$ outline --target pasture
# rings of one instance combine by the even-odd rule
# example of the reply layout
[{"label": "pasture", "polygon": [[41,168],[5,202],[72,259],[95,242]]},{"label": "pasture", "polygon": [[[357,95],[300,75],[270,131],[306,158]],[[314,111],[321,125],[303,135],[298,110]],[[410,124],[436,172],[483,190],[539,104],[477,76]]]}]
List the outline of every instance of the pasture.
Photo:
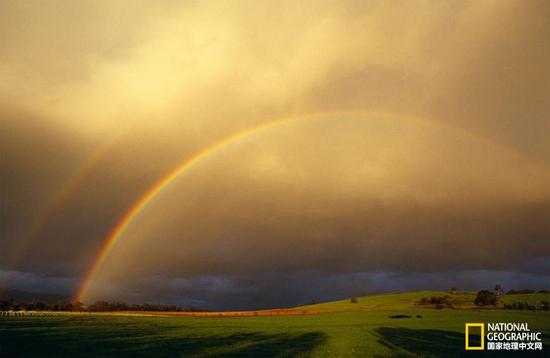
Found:
[{"label": "pasture", "polygon": [[[29,357],[49,356],[82,357],[205,357],[266,357],[289,356],[349,357],[382,356],[461,356],[467,355],[486,356],[489,352],[464,352],[464,322],[527,322],[532,330],[542,331],[545,351],[550,343],[550,313],[542,311],[525,311],[497,309],[476,309],[471,302],[472,294],[468,293],[457,295],[457,308],[436,309],[416,304],[420,297],[445,294],[441,292],[413,292],[407,293],[359,297],[357,303],[351,303],[349,299],[287,310],[261,311],[242,317],[227,315],[222,317],[211,314],[191,316],[184,313],[165,314],[143,313],[32,313],[0,316],[0,356]],[[549,297],[548,296],[516,295],[515,299],[535,301]],[[295,311],[288,314],[284,311]]]}]

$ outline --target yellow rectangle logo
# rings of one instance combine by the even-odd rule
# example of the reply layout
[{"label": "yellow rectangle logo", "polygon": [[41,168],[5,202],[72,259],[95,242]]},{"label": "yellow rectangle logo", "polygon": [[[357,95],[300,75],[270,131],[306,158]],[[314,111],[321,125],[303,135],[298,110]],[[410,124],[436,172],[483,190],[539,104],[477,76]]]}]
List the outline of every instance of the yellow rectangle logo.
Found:
[{"label": "yellow rectangle logo", "polygon": [[[465,350],[484,350],[484,323],[465,323]],[[480,329],[480,341],[481,341],[479,346],[470,346],[469,341],[469,332],[471,327],[479,327]]]}]

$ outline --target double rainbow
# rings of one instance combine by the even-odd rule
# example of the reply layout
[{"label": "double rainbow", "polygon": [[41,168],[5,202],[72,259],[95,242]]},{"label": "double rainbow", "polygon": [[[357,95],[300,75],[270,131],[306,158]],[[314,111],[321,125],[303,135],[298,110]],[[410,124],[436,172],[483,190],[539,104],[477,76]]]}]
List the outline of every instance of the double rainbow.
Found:
[{"label": "double rainbow", "polygon": [[[6,266],[7,271],[19,269],[21,263],[30,249],[48,228],[50,220],[55,213],[63,209],[71,199],[75,195],[85,182],[92,174],[100,163],[105,160],[112,150],[115,145],[119,142],[120,136],[115,136],[97,147],[88,157],[71,175],[50,198],[47,208],[31,226],[30,234],[25,238],[22,239],[14,249]],[[8,286],[8,280],[6,275],[0,283],[0,287],[4,287]]]},{"label": "double rainbow", "polygon": [[337,115],[364,118],[369,117],[386,118],[390,117],[401,120],[425,123],[461,132],[465,135],[495,145],[495,143],[477,135],[454,126],[441,122],[423,118],[379,111],[329,111],[276,119],[252,128],[246,129],[223,139],[202,150],[193,156],[185,160],[159,180],[134,203],[119,220],[106,239],[100,251],[83,280],[74,299],[78,301],[84,301],[100,269],[112,250],[122,237],[128,227],[153,200],[156,196],[170,185],[175,179],[203,161],[229,146],[247,138],[270,129],[299,121],[319,119]]}]

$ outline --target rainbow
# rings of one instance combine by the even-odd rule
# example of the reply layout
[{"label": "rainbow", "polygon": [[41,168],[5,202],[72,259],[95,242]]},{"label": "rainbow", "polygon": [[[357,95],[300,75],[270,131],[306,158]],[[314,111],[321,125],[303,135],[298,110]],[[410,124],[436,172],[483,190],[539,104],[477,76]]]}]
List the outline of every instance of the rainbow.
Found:
[{"label": "rainbow", "polygon": [[185,160],[150,187],[120,218],[109,234],[83,280],[74,298],[75,301],[84,301],[99,271],[109,254],[122,237],[128,227],[153,200],[156,196],[171,184],[177,178],[204,160],[225,148],[244,139],[264,131],[298,121],[319,119],[337,115],[363,118],[377,116],[383,118],[391,117],[403,120],[426,123],[461,132],[465,135],[496,145],[485,138],[455,126],[429,119],[380,111],[327,111],[325,112],[311,113],[299,116],[285,117],[272,120],[258,126],[244,130],[223,139],[207,147]]},{"label": "rainbow", "polygon": [[[14,251],[6,267],[6,271],[15,270],[19,267],[22,260],[31,247],[47,228],[52,215],[63,208],[71,198],[81,187],[86,180],[93,172],[100,162],[104,160],[119,140],[119,135],[99,145],[92,153],[73,173],[50,198],[47,207],[48,209],[33,224],[29,235],[21,241]],[[6,287],[8,284],[6,276],[1,286]]]}]

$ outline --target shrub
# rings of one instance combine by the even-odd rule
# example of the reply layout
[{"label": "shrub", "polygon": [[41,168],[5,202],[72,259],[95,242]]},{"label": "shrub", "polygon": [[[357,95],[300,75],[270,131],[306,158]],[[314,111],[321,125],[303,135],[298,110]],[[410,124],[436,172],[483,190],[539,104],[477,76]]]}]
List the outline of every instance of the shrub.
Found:
[{"label": "shrub", "polygon": [[440,309],[446,307],[452,307],[453,303],[451,299],[451,296],[447,295],[443,296],[436,296],[428,297],[430,298],[424,297],[420,298],[419,303],[420,304],[424,305],[428,304],[432,304],[436,306],[435,309]]},{"label": "shrub", "polygon": [[8,311],[12,309],[13,305],[13,300],[0,300],[0,311]]},{"label": "shrub", "polygon": [[450,305],[452,304],[451,297],[452,296],[447,295],[443,296],[439,296],[425,297],[420,298],[419,303],[422,304],[433,304]]},{"label": "shrub", "polygon": [[[535,305],[530,305],[529,303],[525,302],[518,301],[510,304],[504,304],[504,308],[506,309],[523,310],[529,310],[533,311],[537,310],[537,306]],[[540,309],[544,311],[548,311],[549,309],[549,302],[545,301],[540,301]]]},{"label": "shrub", "polygon": [[481,306],[485,306],[492,305],[492,306],[496,305],[497,301],[497,296],[493,292],[486,290],[478,291],[475,301],[474,301],[476,305]]},{"label": "shrub", "polygon": [[446,295],[444,296],[436,296],[430,297],[429,302],[429,303],[433,304],[446,305],[450,304],[450,296]]},{"label": "shrub", "polygon": [[520,294],[530,294],[535,293],[535,290],[530,289],[526,289],[518,290],[512,289],[505,293],[509,295]]}]

